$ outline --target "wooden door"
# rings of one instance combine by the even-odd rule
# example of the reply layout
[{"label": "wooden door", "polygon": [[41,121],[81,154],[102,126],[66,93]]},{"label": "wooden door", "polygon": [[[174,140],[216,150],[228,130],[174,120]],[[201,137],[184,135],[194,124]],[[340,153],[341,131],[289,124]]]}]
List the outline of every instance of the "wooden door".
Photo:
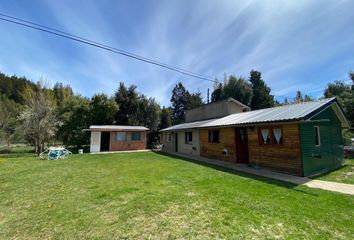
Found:
[{"label": "wooden door", "polygon": [[246,165],[249,161],[248,156],[248,135],[247,128],[245,127],[235,128],[236,134],[236,163],[246,163]]}]

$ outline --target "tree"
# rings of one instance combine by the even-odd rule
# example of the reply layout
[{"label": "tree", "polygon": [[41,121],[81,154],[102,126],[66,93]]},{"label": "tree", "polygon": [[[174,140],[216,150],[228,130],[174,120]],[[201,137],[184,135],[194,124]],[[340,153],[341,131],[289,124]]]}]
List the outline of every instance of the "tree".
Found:
[{"label": "tree", "polygon": [[341,95],[342,93],[350,90],[350,86],[344,83],[346,82],[342,81],[336,81],[333,83],[329,83],[326,88],[324,92],[324,97],[329,98],[333,97],[337,97]]},{"label": "tree", "polygon": [[16,128],[18,124],[17,118],[19,114],[20,109],[20,105],[15,103],[15,102],[6,98],[0,98],[0,136],[4,141],[6,144],[7,148],[10,148],[11,142],[14,137],[16,134]]},{"label": "tree", "polygon": [[159,129],[163,129],[171,126],[172,125],[171,114],[171,110],[168,108],[163,107],[161,111],[160,121],[159,128]]},{"label": "tree", "polygon": [[63,106],[60,112],[62,119],[63,124],[61,126],[58,133],[58,137],[66,146],[73,145],[79,148],[84,144],[88,144],[88,134],[82,130],[89,127],[91,118],[89,100],[86,98],[79,95],[74,95],[64,99]]},{"label": "tree", "polygon": [[315,100],[309,95],[305,94],[303,100],[305,102],[310,102]]},{"label": "tree", "polygon": [[73,95],[73,91],[71,87],[68,85],[64,86],[62,83],[58,82],[54,85],[53,89],[53,93],[59,107],[61,107],[65,99]]},{"label": "tree", "polygon": [[117,124],[124,125],[128,125],[135,120],[132,120],[132,116],[136,115],[136,113],[138,109],[138,101],[139,95],[137,91],[136,92],[136,87],[135,85],[131,85],[128,89],[126,88],[123,82],[120,82],[119,87],[116,93],[115,94],[115,100],[118,106],[119,106],[119,110],[117,112],[115,119]]},{"label": "tree", "polygon": [[343,81],[336,81],[333,83],[328,84],[324,92],[324,97],[328,98],[335,97],[337,98],[337,100],[343,109],[343,110],[349,121],[353,124],[354,124],[354,92],[349,84],[345,84],[345,82]]},{"label": "tree", "polygon": [[245,104],[246,105],[250,105],[252,96],[253,94],[252,85],[248,83],[245,79],[241,78],[237,78],[236,76],[230,75],[228,79],[226,75],[224,77],[224,84],[217,82],[215,82],[214,86],[214,90],[212,94],[212,102],[214,102],[225,99],[231,97]]},{"label": "tree", "polygon": [[349,77],[352,81],[352,83],[351,90],[354,91],[354,71],[351,70],[349,73]]},{"label": "tree", "polygon": [[27,86],[22,94],[26,104],[25,106],[25,110],[21,113],[19,118],[22,122],[23,131],[26,137],[35,144],[37,154],[41,153],[45,144],[53,138],[57,132],[58,128],[61,124],[60,120],[56,114],[56,106],[54,97],[51,91],[50,91],[44,87],[44,82],[42,81],[37,84],[37,90]]},{"label": "tree", "polygon": [[295,99],[295,103],[298,103],[303,102],[303,97],[301,91],[298,90],[296,93]]},{"label": "tree", "polygon": [[23,99],[22,93],[26,87],[30,87],[34,89],[37,87],[36,84],[23,77],[11,76],[11,77],[4,74],[0,72],[0,94],[4,97],[14,101],[14,102],[22,104],[22,105],[25,104],[25,99]]},{"label": "tree", "polygon": [[203,101],[201,95],[201,93],[192,93],[192,94],[187,91],[187,97],[186,110],[188,110],[199,107],[203,105]]},{"label": "tree", "polygon": [[252,86],[253,93],[251,101],[251,109],[254,110],[272,107],[274,106],[274,96],[270,95],[271,89],[269,88],[261,77],[261,72],[260,72],[253,70],[250,73],[249,81],[251,82]]},{"label": "tree", "polygon": [[185,113],[187,102],[187,97],[188,93],[185,88],[181,82],[177,83],[172,91],[172,95],[170,100],[172,104],[172,110],[173,108],[172,117],[172,121],[174,125],[177,124],[183,123],[185,119]]},{"label": "tree", "polygon": [[211,102],[215,102],[221,100],[221,99],[223,95],[223,87],[222,83],[218,82],[215,82],[214,85],[214,89],[211,95]]},{"label": "tree", "polygon": [[103,94],[96,94],[92,97],[89,105],[90,111],[90,124],[95,125],[107,125],[112,124],[114,123],[116,114],[118,110],[118,107],[114,99],[110,98],[105,94],[101,93]]},{"label": "tree", "polygon": [[246,80],[242,78],[238,78],[235,76],[231,75],[228,79],[224,84],[223,89],[222,99],[225,99],[231,97],[241,102],[246,105],[250,105],[253,92],[251,84],[249,84]]},{"label": "tree", "polygon": [[158,129],[160,112],[161,111],[160,106],[155,100],[154,98],[149,98],[148,100],[147,107],[145,110],[146,112],[146,116],[145,121],[143,125],[148,127],[149,128],[151,132],[157,132]]},{"label": "tree", "polygon": [[[153,143],[158,141],[158,135],[159,135],[157,131],[158,130],[160,111],[160,107],[158,103],[157,104],[154,98],[147,98],[146,96],[142,95],[140,96],[139,105],[139,110],[136,114],[144,118],[139,121],[141,121],[139,125],[141,125],[145,126],[149,128],[149,131],[147,137],[147,145],[150,149],[151,148],[153,147]],[[139,119],[138,116],[137,119]]]},{"label": "tree", "polygon": [[285,97],[283,104],[284,105],[288,105],[289,103],[288,99],[286,98]]}]

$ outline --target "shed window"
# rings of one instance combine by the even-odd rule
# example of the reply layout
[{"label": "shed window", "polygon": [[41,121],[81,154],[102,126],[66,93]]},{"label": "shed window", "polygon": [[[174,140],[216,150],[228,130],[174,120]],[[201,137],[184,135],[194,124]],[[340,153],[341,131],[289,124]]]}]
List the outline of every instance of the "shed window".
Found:
[{"label": "shed window", "polygon": [[314,128],[315,132],[315,146],[319,146],[321,145],[320,136],[320,128],[319,126],[315,126]]},{"label": "shed window", "polygon": [[168,133],[168,142],[171,142],[172,140],[172,133]]},{"label": "shed window", "polygon": [[141,141],[141,132],[132,132],[131,135],[131,140],[134,141]]},{"label": "shed window", "polygon": [[126,132],[117,132],[116,136],[116,140],[119,141],[126,141]]},{"label": "shed window", "polygon": [[208,135],[209,133],[209,142],[214,143],[218,143],[219,141],[220,133],[219,135],[219,130],[209,130]]},{"label": "shed window", "polygon": [[187,143],[187,144],[191,142],[192,142],[192,132],[185,132],[185,143]]}]

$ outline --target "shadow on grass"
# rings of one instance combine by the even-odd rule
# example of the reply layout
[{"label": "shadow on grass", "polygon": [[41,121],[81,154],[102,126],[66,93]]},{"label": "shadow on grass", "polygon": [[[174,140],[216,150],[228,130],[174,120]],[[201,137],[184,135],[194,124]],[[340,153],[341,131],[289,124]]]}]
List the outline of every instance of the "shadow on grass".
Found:
[{"label": "shadow on grass", "polygon": [[318,196],[318,194],[310,193],[306,191],[299,189],[295,189],[298,185],[299,184],[295,184],[265,177],[253,174],[240,171],[239,171],[225,167],[216,165],[209,163],[204,162],[191,159],[186,157],[178,156],[172,154],[161,152],[156,151],[155,153],[173,158],[193,163],[220,171],[237,175],[243,177],[248,178],[259,181],[269,184],[271,184],[289,189],[295,191],[314,196]]}]

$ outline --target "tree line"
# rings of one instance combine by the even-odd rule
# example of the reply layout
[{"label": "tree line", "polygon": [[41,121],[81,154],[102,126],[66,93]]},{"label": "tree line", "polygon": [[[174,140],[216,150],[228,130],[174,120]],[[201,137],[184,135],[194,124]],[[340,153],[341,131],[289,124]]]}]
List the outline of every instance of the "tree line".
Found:
[{"label": "tree line", "polygon": [[[51,89],[44,80],[34,83],[24,77],[10,76],[0,73],[0,136],[3,142],[8,146],[15,141],[25,141],[36,146],[36,152],[40,153],[43,149],[44,145],[50,143],[59,143],[79,147],[88,143],[89,133],[82,131],[92,125],[107,125],[111,124],[124,125],[143,125],[150,129],[148,140],[149,144],[158,140],[158,130],[184,122],[186,110],[193,109],[209,102],[204,102],[200,92],[193,93],[187,90],[181,82],[177,83],[172,91],[170,100],[171,104],[169,107],[161,107],[154,98],[148,97],[138,91],[135,85],[127,86],[121,81],[112,97],[100,92],[89,98],[75,93],[69,85],[56,83]],[[249,106],[254,110],[297,102],[312,101],[311,97],[298,91],[292,101],[286,99],[281,103],[277,101],[271,93],[270,89],[262,78],[261,72],[252,70],[248,78],[238,77],[233,75],[225,76],[223,82],[216,80],[211,95],[211,103],[231,97]],[[329,84],[324,91],[324,97],[336,97],[349,120],[354,123],[354,73],[350,71],[349,76],[353,84],[347,84],[343,81],[338,81]],[[348,138],[353,135],[347,130],[344,135]]]}]

